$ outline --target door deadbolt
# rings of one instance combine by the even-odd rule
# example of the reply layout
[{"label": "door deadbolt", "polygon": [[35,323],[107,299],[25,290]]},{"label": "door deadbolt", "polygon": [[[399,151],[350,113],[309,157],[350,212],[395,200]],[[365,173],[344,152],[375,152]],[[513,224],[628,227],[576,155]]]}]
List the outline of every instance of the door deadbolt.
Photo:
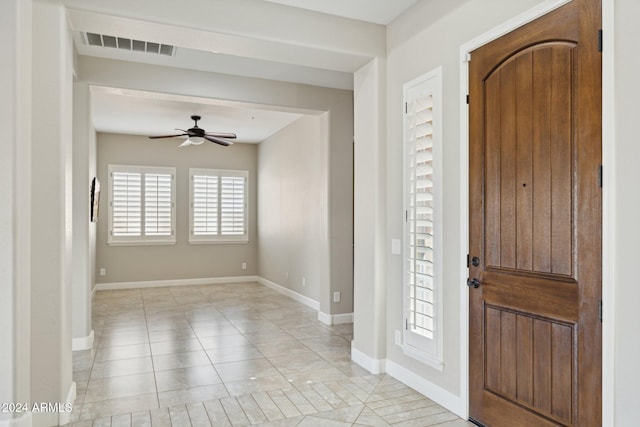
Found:
[{"label": "door deadbolt", "polygon": [[478,257],[474,256],[471,261],[471,263],[474,267],[478,267],[480,264],[480,259]]}]

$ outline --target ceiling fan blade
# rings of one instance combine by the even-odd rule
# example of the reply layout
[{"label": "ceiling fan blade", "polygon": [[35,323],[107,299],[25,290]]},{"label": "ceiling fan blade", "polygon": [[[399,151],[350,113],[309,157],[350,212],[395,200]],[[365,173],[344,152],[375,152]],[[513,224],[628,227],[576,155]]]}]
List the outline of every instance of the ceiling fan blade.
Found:
[{"label": "ceiling fan blade", "polygon": [[233,133],[213,132],[207,132],[205,135],[211,136],[219,138],[236,139],[237,137],[237,135]]},{"label": "ceiling fan blade", "polygon": [[209,141],[210,141],[223,146],[229,146],[233,144],[233,142],[229,141],[228,141],[224,139],[209,135],[206,135],[203,137]]},{"label": "ceiling fan blade", "polygon": [[155,136],[149,136],[150,139],[169,138],[183,136],[189,135],[185,133],[181,134],[167,135]]}]

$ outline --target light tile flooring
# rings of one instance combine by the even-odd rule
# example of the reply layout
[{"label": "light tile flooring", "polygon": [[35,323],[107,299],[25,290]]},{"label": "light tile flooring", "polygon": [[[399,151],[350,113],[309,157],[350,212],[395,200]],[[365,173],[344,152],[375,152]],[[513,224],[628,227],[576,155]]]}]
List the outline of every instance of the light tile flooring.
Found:
[{"label": "light tile flooring", "polygon": [[349,360],[352,325],[326,326],[317,321],[317,312],[257,283],[236,284],[161,288],[96,292],[93,325],[96,338],[93,351],[74,352],[74,380],[77,384],[77,396],[72,417],[75,426],[249,426],[422,426],[459,427],[471,425],[388,375],[372,375]]}]

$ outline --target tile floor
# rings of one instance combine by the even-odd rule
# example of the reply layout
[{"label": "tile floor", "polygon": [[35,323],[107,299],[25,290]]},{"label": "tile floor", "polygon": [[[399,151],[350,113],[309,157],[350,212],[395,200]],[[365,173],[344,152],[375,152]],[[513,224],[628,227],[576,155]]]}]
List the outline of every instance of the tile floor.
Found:
[{"label": "tile floor", "polygon": [[326,326],[317,321],[317,313],[309,308],[257,283],[143,289],[96,292],[93,306],[95,342],[93,351],[74,352],[74,380],[77,384],[77,395],[72,420],[74,426],[249,426],[422,426],[459,427],[471,425],[388,375],[372,375],[349,360],[352,325]]}]

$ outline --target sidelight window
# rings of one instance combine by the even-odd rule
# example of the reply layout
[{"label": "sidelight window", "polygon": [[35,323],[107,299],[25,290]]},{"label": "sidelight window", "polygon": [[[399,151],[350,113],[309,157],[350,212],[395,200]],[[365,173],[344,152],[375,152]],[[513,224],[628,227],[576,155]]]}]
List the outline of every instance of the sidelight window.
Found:
[{"label": "sidelight window", "polygon": [[405,206],[404,241],[404,329],[402,347],[405,353],[442,370],[442,276],[441,272],[442,256],[441,222],[442,154],[442,82],[441,67],[404,85],[404,202]]}]

